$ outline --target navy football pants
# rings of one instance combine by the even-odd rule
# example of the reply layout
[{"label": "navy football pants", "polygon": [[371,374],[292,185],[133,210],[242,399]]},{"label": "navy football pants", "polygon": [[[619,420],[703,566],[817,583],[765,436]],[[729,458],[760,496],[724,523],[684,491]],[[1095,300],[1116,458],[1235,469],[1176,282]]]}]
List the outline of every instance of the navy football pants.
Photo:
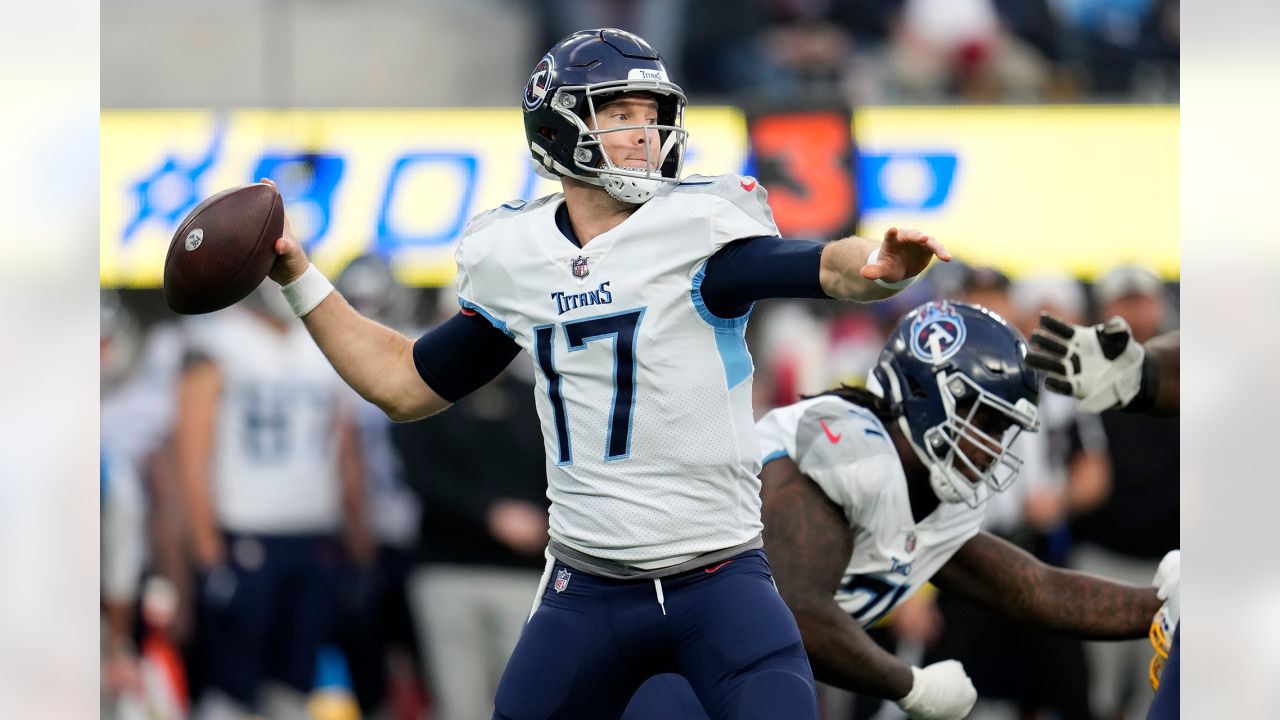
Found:
[{"label": "navy football pants", "polygon": [[227,534],[228,563],[200,579],[200,612],[202,657],[209,686],[219,689],[248,708],[256,708],[260,686],[269,677],[277,678],[301,693],[309,692],[314,684],[319,647],[333,640],[337,610],[334,589],[338,582],[342,549],[335,537],[319,535],[277,536],[240,536]]},{"label": "navy football pants", "polygon": [[[777,592],[763,551],[753,549],[725,562],[662,579],[663,606],[653,580],[620,581],[589,575],[556,563],[541,602],[513,652],[497,690],[494,719],[499,720],[589,719],[606,720],[620,717],[635,690],[652,675],[670,672],[685,676],[710,717],[716,720],[767,718],[817,719],[816,688],[795,619]],[[553,579],[569,571],[568,583],[557,593]]]},{"label": "navy football pants", "polygon": [[1175,631],[1168,658],[1161,672],[1160,685],[1149,711],[1148,720],[1177,720],[1180,716],[1180,622]]}]

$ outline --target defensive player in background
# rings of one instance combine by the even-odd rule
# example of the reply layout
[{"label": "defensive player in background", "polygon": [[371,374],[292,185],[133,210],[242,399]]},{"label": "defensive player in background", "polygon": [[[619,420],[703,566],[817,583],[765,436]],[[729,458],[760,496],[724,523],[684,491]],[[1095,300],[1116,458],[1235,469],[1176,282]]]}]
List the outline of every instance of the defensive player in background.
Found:
[{"label": "defensive player in background", "polygon": [[1021,460],[1009,451],[1019,431],[1037,431],[1040,373],[1024,361],[1028,347],[1018,332],[983,307],[939,301],[922,305],[904,318],[889,339],[873,372],[872,392],[847,386],[771,412],[758,423],[766,462],[762,474],[765,541],[781,592],[797,618],[817,679],[857,692],[895,700],[912,718],[952,719],[965,717],[978,697],[961,664],[951,659],[920,668],[908,666],[876,645],[864,630],[928,582],[989,609],[1052,631],[1093,639],[1142,638],[1161,604],[1154,589],[1127,586],[1050,566],[980,528],[986,499],[1015,481]]},{"label": "defensive player in background", "polygon": [[1058,393],[1075,396],[1084,410],[1091,412],[1114,410],[1152,414],[1177,414],[1180,406],[1180,333],[1176,330],[1153,337],[1145,343],[1135,342],[1127,322],[1118,315],[1090,328],[1066,322],[1049,313],[1042,313],[1039,327],[1032,334],[1028,363],[1046,372],[1045,386]]},{"label": "defensive player in background", "polygon": [[[1046,374],[1045,386],[1056,392],[1076,397],[1084,409],[1095,412],[1114,410],[1159,415],[1172,415],[1180,412],[1180,332],[1174,331],[1159,335],[1141,344],[1135,341],[1126,321],[1118,316],[1091,327],[1082,327],[1044,312],[1033,335],[1028,364],[1042,369]],[[1151,663],[1150,678],[1157,692],[1147,716],[1153,720],[1176,719],[1180,714],[1180,599],[1177,592],[1164,591],[1161,598],[1167,601],[1152,625],[1150,635],[1156,654]],[[1171,561],[1166,558],[1161,569],[1173,573],[1181,570],[1165,565]]]},{"label": "defensive player in background", "polygon": [[279,256],[271,274],[332,364],[351,386],[396,419],[407,420],[437,413],[494,377],[522,348],[534,359],[551,503],[548,559],[534,612],[504,672],[496,697],[495,718],[607,718],[619,716],[636,687],[654,673],[681,672],[714,718],[816,718],[815,686],[794,620],[777,593],[762,550],[759,487],[760,454],[751,411],[751,362],[743,335],[754,301],[772,297],[834,298],[867,302],[891,296],[945,251],[935,239],[917,231],[891,229],[880,244],[853,236],[826,245],[779,238],[763,189],[753,177],[682,177],[685,97],[652,47],[631,33],[605,29],[576,32],[553,47],[536,66],[522,95],[526,137],[538,171],[560,180],[563,191],[530,202],[512,201],[470,220],[457,249],[459,314],[415,342],[356,313],[309,262],[288,230],[275,246]]},{"label": "defensive player in background", "polygon": [[[422,508],[418,496],[408,487],[404,464],[391,436],[395,425],[376,407],[360,398],[348,386],[341,387],[350,407],[361,456],[369,532],[376,546],[370,564],[351,563],[341,593],[341,644],[350,664],[351,682],[364,717],[382,717],[388,709],[398,709],[422,695],[415,625],[410,610],[406,585],[413,566]],[[366,316],[397,330],[408,328],[414,299],[397,280],[386,262],[376,255],[363,255],[352,260],[335,280],[335,285],[352,306]]]}]

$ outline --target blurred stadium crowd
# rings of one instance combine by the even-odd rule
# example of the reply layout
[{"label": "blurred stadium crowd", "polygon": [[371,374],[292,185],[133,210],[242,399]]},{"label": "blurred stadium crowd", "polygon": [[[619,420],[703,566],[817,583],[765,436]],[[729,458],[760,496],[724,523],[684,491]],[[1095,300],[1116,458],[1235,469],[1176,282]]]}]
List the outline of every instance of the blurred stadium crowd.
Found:
[{"label": "blurred stadium crowd", "polygon": [[[514,67],[521,78],[547,48],[571,32],[586,27],[617,27],[634,31],[658,47],[684,90],[702,103],[835,95],[853,104],[963,102],[1178,101],[1179,7],[1177,0],[603,0],[377,0],[372,2],[285,0],[228,3],[218,8],[173,6],[160,0],[121,0],[103,11],[103,101],[107,107],[318,107],[423,105],[458,106],[511,105],[506,86],[474,80],[478,77],[504,77]],[[174,57],[171,63],[154,63],[156,56]]]},{"label": "blurred stadium crowd", "polygon": [[[546,535],[544,459],[527,358],[521,355],[501,378],[435,419],[395,426],[341,383],[273,292],[211,316],[179,319],[166,310],[157,290],[107,290],[101,297],[102,686],[104,718],[228,717],[235,704],[263,690],[266,717],[487,718],[495,685],[534,598]],[[1178,6],[1176,0],[763,0],[734,1],[488,0],[439,14],[434,32],[455,37],[445,48],[415,47],[446,78],[467,56],[449,53],[474,26],[505,27],[520,42],[490,46],[506,76],[523,78],[541,50],[580,27],[614,26],[638,32],[663,51],[693,103],[811,98],[836,92],[851,104],[989,102],[1177,102]],[[1020,437],[1026,465],[1012,489],[991,500],[985,527],[1050,562],[1146,585],[1165,549],[1178,546],[1178,429],[1174,421],[1078,411],[1073,400],[1045,394],[1042,433]],[[1117,266],[1091,283],[1064,276],[1007,277],[1000,268],[940,265],[895,299],[870,306],[776,300],[758,307],[747,337],[755,362],[755,414],[841,382],[862,385],[887,333],[905,311],[933,297],[985,304],[1029,335],[1043,309],[1086,324],[1121,314],[1141,341],[1178,326],[1177,287],[1139,266]],[[1149,700],[1146,641],[1094,645],[1032,631],[940,594],[922,594],[885,619],[875,633],[884,644],[917,664],[947,657],[961,659],[983,698],[973,717],[1142,718]],[[368,255],[350,264],[335,283],[358,310],[413,337],[456,311],[451,288],[403,288],[382,260]],[[110,28],[151,5],[131,0],[112,12],[104,7],[104,105],[164,107],[164,95],[107,76]],[[824,695],[826,718],[889,718],[894,710],[832,691]],[[465,106],[516,102],[500,87],[454,79],[448,105]],[[313,4],[296,0],[261,11],[305,15]],[[368,12],[421,13],[396,3],[373,3]],[[402,99],[390,92],[364,101],[388,106]],[[325,14],[354,3],[316,3]],[[225,103],[261,104],[226,92]],[[231,14],[260,12],[241,2]]]}]

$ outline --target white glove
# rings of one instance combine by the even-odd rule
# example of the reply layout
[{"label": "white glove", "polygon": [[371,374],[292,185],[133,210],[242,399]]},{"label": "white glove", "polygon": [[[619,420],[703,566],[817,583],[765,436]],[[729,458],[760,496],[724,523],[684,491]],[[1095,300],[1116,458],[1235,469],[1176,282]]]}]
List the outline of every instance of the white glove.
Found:
[{"label": "white glove", "polygon": [[1032,334],[1027,363],[1046,372],[1045,386],[1062,394],[1072,395],[1080,400],[1080,408],[1088,412],[1097,412],[1125,406],[1136,396],[1140,389],[1145,348],[1133,340],[1129,326],[1123,318],[1116,316],[1101,324],[1088,327],[1066,323],[1048,313],[1041,313],[1039,326]]},{"label": "white glove", "polygon": [[1176,603],[1180,584],[1180,550],[1172,550],[1166,554],[1159,564],[1157,571],[1152,581],[1152,585],[1157,591],[1157,598]]},{"label": "white glove", "polygon": [[955,660],[945,660],[930,665],[924,668],[912,667],[913,685],[909,694],[896,703],[912,720],[960,720],[969,714],[977,700],[977,693],[961,663]]},{"label": "white glove", "polygon": [[1150,640],[1155,652],[1149,667],[1149,679],[1153,689],[1158,689],[1163,665],[1168,658],[1176,627],[1180,619],[1180,550],[1168,552],[1159,565],[1151,585],[1157,589],[1157,598],[1166,601],[1153,618],[1149,635]]}]

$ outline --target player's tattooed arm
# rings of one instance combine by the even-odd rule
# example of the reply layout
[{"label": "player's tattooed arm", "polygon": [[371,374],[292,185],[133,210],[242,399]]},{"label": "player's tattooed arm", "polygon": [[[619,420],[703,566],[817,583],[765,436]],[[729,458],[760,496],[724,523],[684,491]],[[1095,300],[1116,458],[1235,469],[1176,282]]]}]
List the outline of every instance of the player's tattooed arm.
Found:
[{"label": "player's tattooed arm", "polygon": [[981,532],[963,546],[933,578],[932,582],[944,591],[953,592],[989,609],[1053,631],[1088,639],[1125,639],[1146,637],[1153,616],[1162,605],[1154,589],[1125,585],[1092,575],[1061,569],[1045,564],[1014,545],[987,532]]},{"label": "player's tattooed arm", "polygon": [[885,233],[883,243],[852,236],[832,242],[823,249],[820,267],[820,282],[824,292],[831,298],[867,302],[888,298],[902,289],[893,285],[917,277],[924,271],[935,256],[944,261],[951,261],[951,256],[937,239],[918,230],[891,228]]},{"label": "player's tattooed arm", "polygon": [[1139,395],[1149,397],[1152,414],[1177,414],[1180,409],[1180,334],[1177,330],[1154,337],[1145,344],[1146,357],[1150,359],[1152,369],[1144,368],[1144,373],[1150,372],[1150,376],[1144,377],[1143,386]]},{"label": "player's tattooed arm", "polygon": [[853,618],[836,604],[834,596],[852,552],[852,534],[842,513],[826,496],[821,489],[787,457],[769,463],[761,474],[765,547],[780,592],[796,618],[817,679],[855,692],[896,700],[908,695],[913,683],[912,669],[876,644]]}]

